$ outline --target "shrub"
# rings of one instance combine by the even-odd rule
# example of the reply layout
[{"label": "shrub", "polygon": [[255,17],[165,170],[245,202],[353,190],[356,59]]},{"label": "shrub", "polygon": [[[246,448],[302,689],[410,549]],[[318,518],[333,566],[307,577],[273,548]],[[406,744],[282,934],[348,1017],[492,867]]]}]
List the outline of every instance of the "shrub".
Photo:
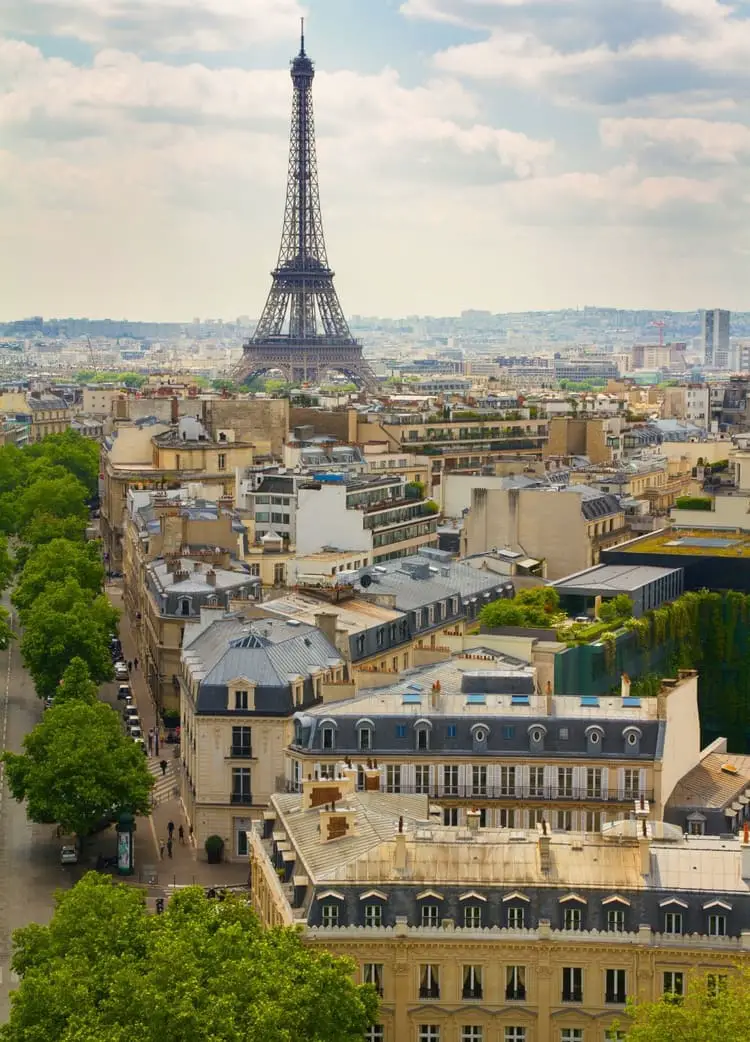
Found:
[{"label": "shrub", "polygon": [[209,864],[219,864],[223,858],[224,843],[223,839],[217,835],[210,835],[205,842],[205,848]]},{"label": "shrub", "polygon": [[676,509],[704,511],[711,511],[713,506],[713,500],[711,497],[691,496],[681,496],[676,499]]}]

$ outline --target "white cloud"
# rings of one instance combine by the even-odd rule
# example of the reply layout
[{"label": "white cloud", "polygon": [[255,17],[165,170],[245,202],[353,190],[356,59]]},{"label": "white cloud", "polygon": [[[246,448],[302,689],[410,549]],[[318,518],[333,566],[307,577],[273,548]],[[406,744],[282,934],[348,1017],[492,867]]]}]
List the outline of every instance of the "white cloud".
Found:
[{"label": "white cloud", "polygon": [[0,32],[72,37],[98,46],[127,46],[173,52],[188,50],[216,51],[233,49],[278,38],[293,38],[299,28],[299,17],[305,13],[298,0],[191,0],[187,3],[182,0],[10,0],[0,8]]},{"label": "white cloud", "polygon": [[743,156],[750,154],[750,127],[738,122],[726,122],[692,118],[627,118],[603,118],[599,123],[601,140],[607,147],[635,149],[646,149],[652,145],[667,146],[673,148],[690,159],[707,160],[721,164],[734,164]]}]

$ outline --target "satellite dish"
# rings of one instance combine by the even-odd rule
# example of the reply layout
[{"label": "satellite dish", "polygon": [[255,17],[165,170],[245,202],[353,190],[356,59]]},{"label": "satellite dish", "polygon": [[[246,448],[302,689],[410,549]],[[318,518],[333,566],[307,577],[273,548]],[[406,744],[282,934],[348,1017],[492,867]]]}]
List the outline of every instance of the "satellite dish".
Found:
[{"label": "satellite dish", "polygon": [[371,585],[373,581],[371,575],[365,573],[360,579],[360,585],[365,589]]}]

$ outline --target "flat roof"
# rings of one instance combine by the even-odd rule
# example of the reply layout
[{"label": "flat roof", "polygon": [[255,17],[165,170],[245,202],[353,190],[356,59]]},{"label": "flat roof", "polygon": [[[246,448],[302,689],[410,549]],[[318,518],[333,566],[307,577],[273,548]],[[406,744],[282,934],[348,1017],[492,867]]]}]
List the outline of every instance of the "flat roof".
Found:
[{"label": "flat roof", "polygon": [[750,533],[735,529],[731,530],[706,528],[698,529],[666,528],[620,545],[615,548],[617,552],[648,553],[669,555],[734,557],[741,558],[750,557]]},{"label": "flat roof", "polygon": [[381,624],[404,619],[403,612],[386,608],[365,600],[353,598],[340,603],[333,603],[297,594],[292,592],[280,598],[264,602],[263,609],[266,613],[292,618],[315,626],[315,615],[322,613],[334,613],[337,617],[337,627],[351,634]]},{"label": "flat roof", "polygon": [[637,590],[650,583],[675,574],[680,568],[666,568],[643,565],[598,565],[554,582],[550,585],[562,591],[586,590],[594,587],[613,593],[617,593]]}]

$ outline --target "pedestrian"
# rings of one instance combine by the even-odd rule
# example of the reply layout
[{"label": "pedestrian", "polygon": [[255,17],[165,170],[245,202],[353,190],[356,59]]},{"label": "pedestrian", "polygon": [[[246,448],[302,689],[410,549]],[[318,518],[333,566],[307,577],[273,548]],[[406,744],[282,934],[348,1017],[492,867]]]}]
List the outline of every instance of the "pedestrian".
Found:
[{"label": "pedestrian", "polygon": [[191,824],[189,827],[189,836],[192,843],[193,835],[193,827]]},{"label": "pedestrian", "polygon": [[162,772],[162,776],[165,776],[168,765],[167,761],[163,759],[160,761],[160,765]]},{"label": "pedestrian", "polygon": [[132,661],[130,660],[128,660],[127,664],[128,672],[130,673],[132,670]]},{"label": "pedestrian", "polygon": [[173,856],[173,842],[170,837],[167,841],[167,849],[168,856],[171,860]]},{"label": "pedestrian", "polygon": [[149,732],[148,739],[148,752],[149,756],[153,755],[153,734]]},{"label": "pedestrian", "polygon": [[167,827],[168,829],[168,836],[170,841],[172,840],[175,827],[174,823],[170,820]]},{"label": "pedestrian", "polygon": [[159,844],[159,849],[160,859],[162,859],[163,861],[164,856],[165,844],[163,840],[161,840]]},{"label": "pedestrian", "polygon": [[178,829],[178,836],[180,844],[184,845],[185,840],[184,837],[184,829],[181,823]]},{"label": "pedestrian", "polygon": [[134,668],[137,670],[138,668],[138,659],[136,656],[133,661]]}]

